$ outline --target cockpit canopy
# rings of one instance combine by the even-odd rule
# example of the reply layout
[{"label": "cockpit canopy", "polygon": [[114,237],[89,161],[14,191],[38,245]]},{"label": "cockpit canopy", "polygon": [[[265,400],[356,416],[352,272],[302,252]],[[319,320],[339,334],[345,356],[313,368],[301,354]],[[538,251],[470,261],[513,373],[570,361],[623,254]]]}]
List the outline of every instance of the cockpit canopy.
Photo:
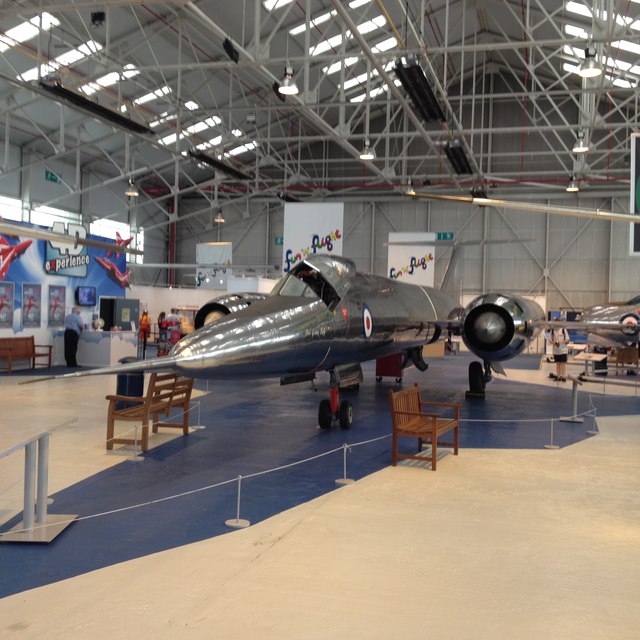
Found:
[{"label": "cockpit canopy", "polygon": [[346,292],[356,270],[353,261],[343,258],[320,254],[307,258],[292,268],[290,272],[275,286],[270,295],[304,297],[321,299],[331,312],[335,309]]}]

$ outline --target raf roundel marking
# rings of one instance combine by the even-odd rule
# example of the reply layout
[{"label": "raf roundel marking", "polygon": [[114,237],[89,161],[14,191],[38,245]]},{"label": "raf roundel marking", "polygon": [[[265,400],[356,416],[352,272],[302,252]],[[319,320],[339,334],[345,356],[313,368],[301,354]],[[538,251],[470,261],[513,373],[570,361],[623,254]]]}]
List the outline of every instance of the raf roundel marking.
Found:
[{"label": "raf roundel marking", "polygon": [[372,334],[373,326],[373,321],[371,313],[368,307],[363,304],[362,311],[363,327],[363,331],[366,338],[370,338]]},{"label": "raf roundel marking", "polygon": [[622,325],[622,332],[627,335],[632,336],[638,332],[640,320],[640,317],[634,313],[630,313],[621,317],[620,322]]}]

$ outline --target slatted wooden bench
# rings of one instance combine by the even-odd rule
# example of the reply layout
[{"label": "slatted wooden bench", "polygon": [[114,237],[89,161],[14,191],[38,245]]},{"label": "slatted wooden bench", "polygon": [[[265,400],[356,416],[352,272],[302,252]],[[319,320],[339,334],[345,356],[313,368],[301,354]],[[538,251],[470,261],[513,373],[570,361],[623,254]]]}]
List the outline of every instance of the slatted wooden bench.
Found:
[{"label": "slatted wooden bench", "polygon": [[[414,387],[398,391],[389,390],[389,399],[392,423],[392,464],[396,467],[398,459],[403,458],[431,461],[433,471],[436,471],[438,445],[453,447],[454,455],[458,455],[459,441],[459,425],[461,404],[421,400],[419,388],[416,384]],[[407,437],[416,438],[418,442],[418,454],[421,454],[425,444],[431,444],[431,456],[401,453],[397,450],[399,437]],[[453,431],[453,443],[439,442],[438,438],[449,431]]]},{"label": "slatted wooden bench", "polygon": [[41,358],[46,359],[46,364],[39,364],[39,366],[51,368],[51,361],[52,345],[36,345],[34,336],[21,336],[17,337],[10,337],[0,338],[0,360],[5,360],[7,364],[6,368],[8,373],[12,373],[14,361],[25,360],[29,360],[33,370],[38,363],[36,361]]},{"label": "slatted wooden bench", "polygon": [[[158,427],[181,428],[185,436],[189,431],[189,407],[193,384],[193,378],[181,376],[175,373],[163,373],[153,372],[149,379],[145,395],[141,396],[109,395],[105,397],[109,402],[107,420],[106,449],[112,450],[114,444],[136,444],[139,440],[142,452],[148,451],[149,427],[151,421],[154,434],[158,431]],[[135,437],[115,437],[115,421],[135,422],[140,424],[141,430],[139,439]],[[170,416],[171,411],[179,407],[182,411],[180,422],[160,420],[162,416]]]}]

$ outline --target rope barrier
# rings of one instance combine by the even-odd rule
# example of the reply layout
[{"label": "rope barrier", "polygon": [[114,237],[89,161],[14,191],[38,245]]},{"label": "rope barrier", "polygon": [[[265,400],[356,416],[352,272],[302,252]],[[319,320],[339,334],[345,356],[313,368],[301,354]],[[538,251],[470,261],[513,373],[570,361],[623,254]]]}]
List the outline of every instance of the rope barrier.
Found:
[{"label": "rope barrier", "polygon": [[[136,509],[144,508],[150,506],[185,497],[238,482],[238,478],[247,479],[258,477],[270,473],[283,470],[325,457],[337,452],[343,451],[344,445],[329,451],[285,465],[262,471],[222,481],[194,489],[132,505],[88,515],[75,517],[67,522],[78,522],[117,514]],[[390,438],[391,434],[348,445],[350,447],[360,446],[385,439]],[[14,530],[10,532],[0,533],[0,538],[7,535],[18,533],[25,530]],[[46,527],[47,525],[40,527],[36,525],[30,529],[35,530]],[[58,523],[61,524],[66,523],[66,521]]]}]

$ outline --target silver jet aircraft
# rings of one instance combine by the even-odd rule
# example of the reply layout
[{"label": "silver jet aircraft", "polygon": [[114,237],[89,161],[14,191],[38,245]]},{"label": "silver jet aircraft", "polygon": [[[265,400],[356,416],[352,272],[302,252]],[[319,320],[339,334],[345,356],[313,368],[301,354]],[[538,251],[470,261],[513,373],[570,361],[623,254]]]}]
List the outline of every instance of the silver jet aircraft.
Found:
[{"label": "silver jet aircraft", "polygon": [[581,314],[580,320],[574,321],[552,321],[546,324],[550,328],[562,326],[569,329],[585,332],[588,334],[587,341],[591,344],[599,344],[607,346],[625,345],[625,346],[637,344],[640,336],[640,295],[623,304],[596,305],[585,309]]},{"label": "silver jet aircraft", "polygon": [[471,392],[483,397],[485,384],[491,377],[491,369],[503,372],[500,362],[520,354],[544,327],[544,311],[534,302],[506,294],[492,293],[480,296],[462,310],[448,294],[435,288],[410,284],[380,276],[357,272],[353,260],[318,253],[304,259],[279,281],[269,295],[252,294],[223,296],[204,305],[196,317],[196,330],[178,342],[166,357],[57,376],[68,377],[171,368],[191,377],[214,379],[280,377],[282,384],[312,379],[317,371],[328,371],[330,375],[330,395],[319,406],[318,420],[321,427],[328,428],[337,421],[343,429],[351,426],[353,414],[349,400],[340,401],[340,388],[357,385],[363,380],[360,363],[393,354],[404,354],[404,366],[411,363],[421,370],[428,368],[422,357],[422,347],[446,336],[448,332],[460,335],[469,349],[484,362],[471,362],[469,373]]}]

